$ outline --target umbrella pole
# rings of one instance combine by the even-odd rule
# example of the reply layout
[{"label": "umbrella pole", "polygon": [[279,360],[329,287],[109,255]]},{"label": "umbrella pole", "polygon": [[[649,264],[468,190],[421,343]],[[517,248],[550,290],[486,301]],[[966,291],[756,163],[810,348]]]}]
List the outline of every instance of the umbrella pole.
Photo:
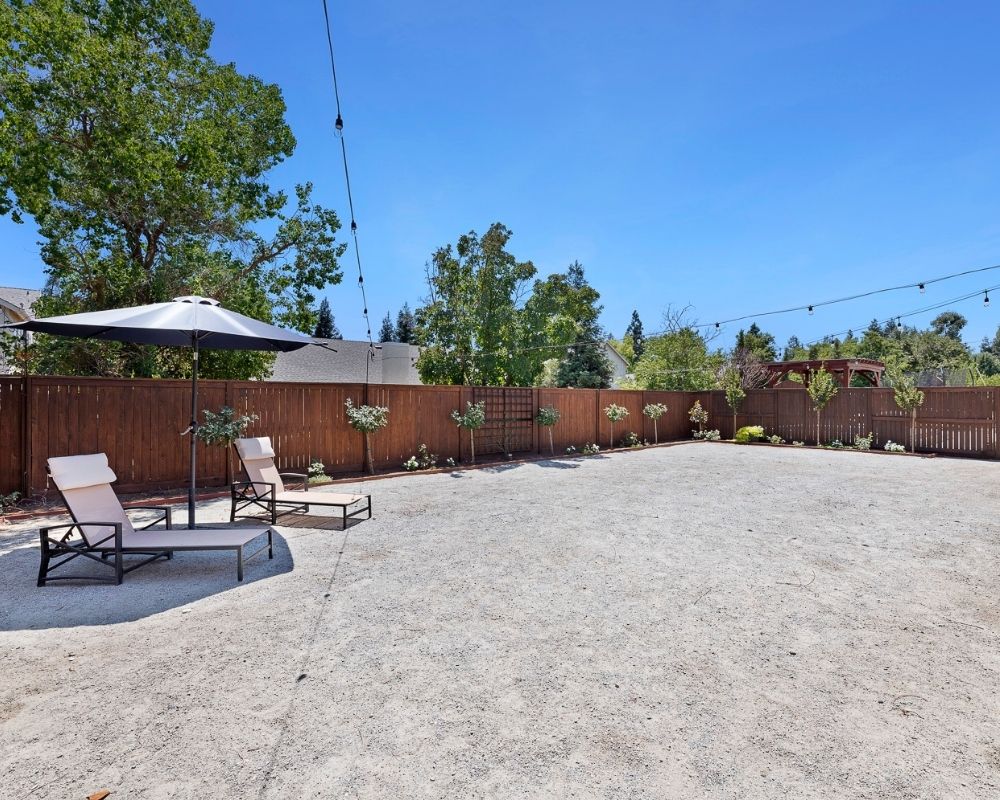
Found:
[{"label": "umbrella pole", "polygon": [[188,529],[195,529],[196,456],[198,423],[197,418],[198,390],[199,346],[197,334],[192,334],[193,359],[192,382],[192,391],[190,441],[190,478],[188,496]]}]

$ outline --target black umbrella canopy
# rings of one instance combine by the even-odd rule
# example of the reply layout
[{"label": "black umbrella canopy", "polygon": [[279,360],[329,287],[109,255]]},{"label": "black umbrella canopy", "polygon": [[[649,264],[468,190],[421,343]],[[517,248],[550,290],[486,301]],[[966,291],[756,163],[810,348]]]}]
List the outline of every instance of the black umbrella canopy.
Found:
[{"label": "black umbrella canopy", "polygon": [[128,342],[153,345],[192,347],[194,351],[192,378],[191,422],[188,430],[191,434],[190,448],[189,527],[195,526],[196,448],[197,414],[198,354],[200,348],[286,352],[296,350],[313,343],[310,338],[225,309],[216,300],[197,296],[183,296],[170,302],[37,319],[1,327],[69,337]]}]

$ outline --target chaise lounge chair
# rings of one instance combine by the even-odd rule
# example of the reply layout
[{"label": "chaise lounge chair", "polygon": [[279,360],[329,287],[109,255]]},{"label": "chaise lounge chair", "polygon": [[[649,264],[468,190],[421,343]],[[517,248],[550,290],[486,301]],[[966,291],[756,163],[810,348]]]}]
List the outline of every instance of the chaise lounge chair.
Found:
[{"label": "chaise lounge chair", "polygon": [[[283,507],[281,515],[299,512],[308,512],[311,505],[340,507],[342,511],[343,524],[345,529],[349,520],[367,512],[367,520],[372,516],[370,495],[306,491],[307,475],[296,473],[279,473],[274,463],[274,451],[269,437],[236,439],[235,446],[246,476],[247,481],[233,481],[231,488],[232,499],[231,522],[237,518],[237,512],[254,505],[268,513],[272,524],[277,524],[279,506]],[[283,478],[296,478],[301,485],[299,490],[286,490]],[[349,514],[347,508],[359,506]]]},{"label": "chaise lounge chair", "polygon": [[[110,485],[117,479],[104,453],[89,455],[48,458],[49,472],[73,520],[72,524],[46,527],[40,530],[41,552],[38,587],[54,580],[86,579],[122,584],[124,574],[161,558],[171,559],[174,552],[228,550],[237,553],[237,579],[243,581],[243,561],[267,549],[269,558],[273,558],[272,530],[268,528],[172,530],[171,508],[156,506],[131,506],[130,509],[160,511],[162,516],[140,529],[134,527]],[[63,574],[53,577],[51,573],[78,557],[85,557],[114,570],[114,578]],[[244,557],[245,545],[265,534],[268,542]],[[146,555],[143,560],[125,566],[125,556]],[[159,522],[165,522],[166,530],[149,530]]]}]

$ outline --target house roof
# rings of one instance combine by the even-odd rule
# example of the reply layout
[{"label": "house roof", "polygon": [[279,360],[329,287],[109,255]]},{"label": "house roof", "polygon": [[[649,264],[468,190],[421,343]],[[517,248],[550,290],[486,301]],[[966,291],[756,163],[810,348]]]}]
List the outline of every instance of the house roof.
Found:
[{"label": "house roof", "polygon": [[286,382],[323,382],[345,383],[366,382],[366,363],[368,374],[367,378],[369,383],[382,383],[382,361],[377,350],[374,360],[369,360],[370,346],[368,341],[313,339],[314,342],[326,344],[335,351],[319,346],[308,346],[292,352],[277,354],[270,380]]},{"label": "house roof", "polygon": [[33,317],[32,306],[42,295],[41,290],[19,288],[15,287],[0,287],[0,307],[18,312],[29,318]]}]

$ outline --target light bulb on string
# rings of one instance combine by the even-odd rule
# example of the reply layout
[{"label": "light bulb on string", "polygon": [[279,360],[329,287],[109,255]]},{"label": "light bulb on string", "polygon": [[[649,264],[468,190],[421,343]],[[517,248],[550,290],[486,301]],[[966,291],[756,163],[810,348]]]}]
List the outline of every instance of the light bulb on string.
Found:
[{"label": "light bulb on string", "polygon": [[920,283],[919,285],[918,283],[918,287],[920,294],[925,294],[926,288],[925,290],[925,285],[924,283]]},{"label": "light bulb on string", "polygon": [[809,305],[807,310],[809,315],[813,315],[814,313],[814,307],[811,305]]},{"label": "light bulb on string", "polygon": [[984,299],[983,303],[984,307],[989,307],[990,303],[990,299],[988,294],[988,290],[984,290]]}]

